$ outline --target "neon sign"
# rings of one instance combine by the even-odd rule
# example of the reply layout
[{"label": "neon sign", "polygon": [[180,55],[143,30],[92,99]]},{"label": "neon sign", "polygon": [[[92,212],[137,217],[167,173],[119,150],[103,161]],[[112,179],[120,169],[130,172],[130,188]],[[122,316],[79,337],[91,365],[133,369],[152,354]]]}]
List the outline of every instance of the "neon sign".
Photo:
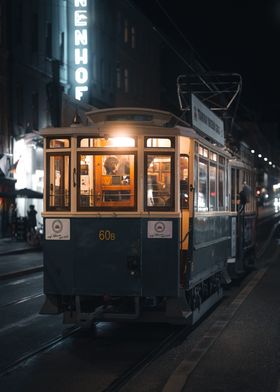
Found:
[{"label": "neon sign", "polygon": [[75,70],[74,68],[75,88],[75,97],[77,100],[81,100],[84,94],[84,93],[88,91],[88,29],[87,0],[74,0],[74,46],[75,44],[74,56]]}]

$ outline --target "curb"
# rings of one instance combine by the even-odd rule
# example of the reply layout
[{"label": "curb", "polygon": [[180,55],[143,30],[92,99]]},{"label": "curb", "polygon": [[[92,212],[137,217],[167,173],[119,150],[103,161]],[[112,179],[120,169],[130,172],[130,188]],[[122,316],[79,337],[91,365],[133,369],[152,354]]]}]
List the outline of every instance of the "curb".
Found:
[{"label": "curb", "polygon": [[8,273],[0,274],[0,280],[8,279],[10,278],[17,277],[33,273],[43,271],[43,265],[39,265],[41,266],[27,268],[23,270],[19,270],[10,272]]}]

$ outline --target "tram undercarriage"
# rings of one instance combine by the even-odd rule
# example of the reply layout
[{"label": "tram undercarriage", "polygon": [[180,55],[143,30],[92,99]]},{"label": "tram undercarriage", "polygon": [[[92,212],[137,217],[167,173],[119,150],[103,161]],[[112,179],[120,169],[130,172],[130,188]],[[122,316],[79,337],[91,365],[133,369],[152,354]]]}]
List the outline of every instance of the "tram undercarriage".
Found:
[{"label": "tram undercarriage", "polygon": [[199,320],[212,306],[222,298],[223,294],[221,273],[218,273],[213,276],[198,284],[189,290],[180,289],[179,297],[174,297],[154,296],[150,297],[132,296],[86,296],[82,295],[70,296],[48,296],[41,310],[40,314],[64,314],[63,322],[66,324],[85,324],[97,321],[123,321],[158,322],[167,322],[173,324],[183,324],[187,323],[192,324]]}]

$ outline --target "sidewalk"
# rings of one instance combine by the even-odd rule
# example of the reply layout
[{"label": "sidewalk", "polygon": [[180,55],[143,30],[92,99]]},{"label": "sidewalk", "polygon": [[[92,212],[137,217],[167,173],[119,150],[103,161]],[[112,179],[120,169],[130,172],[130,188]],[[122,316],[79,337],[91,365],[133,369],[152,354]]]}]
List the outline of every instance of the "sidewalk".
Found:
[{"label": "sidewalk", "polygon": [[[43,267],[42,253],[42,249],[37,247],[33,247],[29,245],[26,241],[20,241],[12,240],[9,238],[0,238],[0,280],[5,279],[11,278],[39,271],[42,271]],[[36,256],[32,255],[33,256],[28,257],[28,253],[36,252]],[[22,254],[26,253],[26,257],[16,257],[16,255]]]}]

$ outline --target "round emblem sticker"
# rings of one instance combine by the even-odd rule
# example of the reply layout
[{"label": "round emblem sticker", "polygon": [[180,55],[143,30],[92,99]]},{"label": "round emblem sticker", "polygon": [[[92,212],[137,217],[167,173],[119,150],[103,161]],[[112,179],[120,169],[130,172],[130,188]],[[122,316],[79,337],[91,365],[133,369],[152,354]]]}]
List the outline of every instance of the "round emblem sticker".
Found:
[{"label": "round emblem sticker", "polygon": [[62,232],[63,228],[63,225],[61,221],[57,219],[58,220],[54,220],[52,224],[52,230],[56,233],[58,234]]},{"label": "round emblem sticker", "polygon": [[165,230],[165,224],[162,222],[156,222],[154,226],[155,231],[158,233],[163,233]]}]

